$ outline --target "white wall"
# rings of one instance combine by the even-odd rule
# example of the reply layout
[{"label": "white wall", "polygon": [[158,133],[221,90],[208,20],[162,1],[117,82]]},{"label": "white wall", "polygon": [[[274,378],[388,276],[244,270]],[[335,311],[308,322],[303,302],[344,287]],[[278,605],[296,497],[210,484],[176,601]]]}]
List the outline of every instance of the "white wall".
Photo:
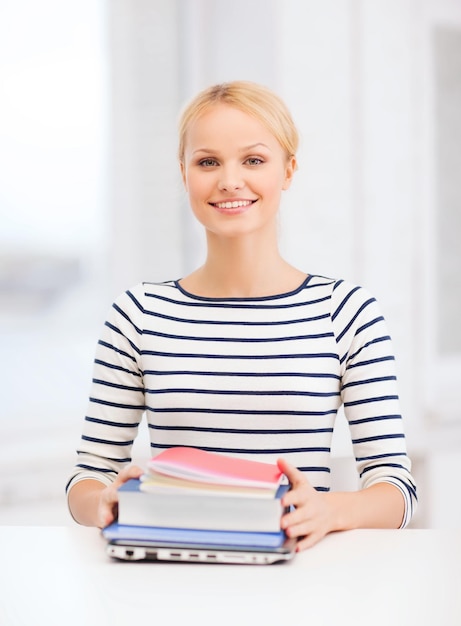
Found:
[{"label": "white wall", "polygon": [[176,2],[164,2],[114,0],[108,3],[108,13],[110,73],[110,153],[108,161],[109,181],[109,217],[107,225],[110,233],[109,278],[113,296],[142,280],[165,280],[165,269],[175,278],[180,272],[182,263],[181,197],[183,193],[178,174],[176,155],[176,121],[180,100],[178,30],[179,16]]},{"label": "white wall", "polygon": [[[97,278],[99,306],[136,281],[175,278],[191,270],[203,256],[203,240],[189,212],[179,178],[176,161],[176,121],[181,104],[197,90],[213,82],[242,78],[262,82],[277,90],[288,103],[301,132],[300,169],[282,207],[281,246],[290,260],[306,271],[342,277],[367,286],[378,298],[394,339],[408,439],[422,496],[419,523],[438,526],[461,524],[460,512],[450,495],[456,486],[440,459],[448,458],[453,469],[461,458],[461,421],[456,403],[443,400],[456,397],[456,385],[443,374],[450,368],[453,380],[461,374],[458,356],[448,361],[437,352],[436,329],[439,319],[434,303],[436,277],[433,269],[439,251],[434,236],[437,212],[434,152],[435,101],[432,35],[436,24],[461,29],[460,5],[454,0],[360,0],[320,2],[316,0],[113,0],[105,4],[107,23],[107,105],[103,126],[107,123],[108,141],[99,135],[98,150],[106,150],[107,196],[88,199],[79,218],[83,224],[95,201],[103,218],[100,248],[106,261],[95,266],[107,280]],[[335,443],[337,454],[350,452],[343,422]],[[75,310],[75,299],[69,298],[49,318],[48,333],[62,310]],[[93,325],[81,332],[80,347],[96,339]],[[72,413],[72,432],[79,428],[75,415],[84,412],[84,400]],[[89,187],[99,169],[89,157]],[[80,382],[66,392],[87,396]],[[82,14],[96,19],[88,5],[77,4]],[[88,366],[81,365],[86,348],[80,349],[79,376]],[[82,86],[92,94],[92,80]],[[55,406],[49,413],[59,415],[60,406]],[[78,328],[78,315],[73,316],[74,328]],[[41,6],[45,14],[53,3]],[[63,17],[62,34],[69,23]],[[69,195],[78,187],[73,181]],[[440,381],[446,381],[442,396]]]},{"label": "white wall", "polygon": [[[459,6],[449,0],[419,2],[415,0],[333,1],[301,0],[242,1],[208,0],[178,1],[178,98],[179,103],[207,84],[240,78],[259,81],[277,90],[287,100],[301,132],[300,169],[282,208],[281,245],[290,261],[307,271],[343,277],[368,287],[379,299],[394,339],[409,447],[415,459],[415,472],[423,482],[428,466],[441,468],[429,454],[430,441],[437,437],[439,453],[460,456],[461,420],[454,420],[450,437],[444,435],[445,410],[433,382],[437,376],[432,339],[429,352],[422,347],[422,337],[434,337],[437,321],[433,314],[424,315],[435,294],[428,285],[424,269],[434,261],[436,244],[426,230],[437,210],[427,186],[436,166],[429,159],[433,129],[432,34],[436,23],[459,24]],[[203,254],[203,241],[183,199],[181,219],[183,238],[181,268],[186,272],[199,263]],[[452,515],[449,503],[442,513],[441,502],[450,503],[450,498],[434,498],[426,480],[421,491],[427,494],[420,506],[420,523],[441,524]],[[347,433],[342,423],[334,443],[338,455],[349,451]],[[429,386],[440,407],[433,421],[427,390]],[[446,478],[431,481],[431,485],[445,483],[447,495],[452,487]],[[164,65],[155,63],[155,72],[169,72]],[[429,505],[437,500],[439,514]]]},{"label": "white wall", "polygon": [[102,215],[99,208],[104,192],[104,150],[106,135],[106,57],[104,53],[104,14],[101,2],[84,1],[64,3],[54,0],[20,0],[0,3],[0,168],[1,174],[0,197],[0,243],[2,251],[19,247],[67,253],[87,249],[102,236]]}]

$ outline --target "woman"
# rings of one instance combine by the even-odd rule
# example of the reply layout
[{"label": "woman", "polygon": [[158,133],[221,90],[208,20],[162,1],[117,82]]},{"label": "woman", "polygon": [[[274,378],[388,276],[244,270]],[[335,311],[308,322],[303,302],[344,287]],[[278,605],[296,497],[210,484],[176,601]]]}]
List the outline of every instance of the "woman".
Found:
[{"label": "woman", "polygon": [[[139,476],[143,470],[131,465],[131,448],[142,414],[146,411],[153,453],[170,446],[185,445],[276,463],[292,484],[283,504],[293,506],[280,522],[287,534],[298,538],[298,550],[306,549],[331,531],[363,527],[401,528],[410,521],[417,500],[400,415],[391,342],[376,301],[365,290],[342,281],[308,274],[290,265],[280,255],[277,240],[277,219],[282,192],[289,188],[296,169],[297,132],[285,104],[268,89],[245,81],[211,87],[197,96],[183,112],[180,125],[179,159],[182,176],[193,213],[206,230],[207,254],[204,264],[185,278],[159,284],[143,283],[120,296],[115,302],[98,346],[92,391],[77,465],[68,486],[69,507],[78,522],[103,527],[116,517],[117,487],[129,478]],[[338,493],[329,492],[331,438],[338,409],[343,404],[349,424],[362,487],[358,492]]]}]

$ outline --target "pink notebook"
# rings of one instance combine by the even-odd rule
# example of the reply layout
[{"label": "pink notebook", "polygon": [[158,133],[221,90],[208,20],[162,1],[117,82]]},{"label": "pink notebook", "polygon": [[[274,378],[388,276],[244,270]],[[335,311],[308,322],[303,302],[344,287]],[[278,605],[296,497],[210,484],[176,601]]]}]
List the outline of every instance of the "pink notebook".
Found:
[{"label": "pink notebook", "polygon": [[200,481],[208,483],[246,487],[258,487],[274,489],[281,483],[283,475],[276,465],[232,457],[189,447],[172,447],[162,452],[147,463],[149,470],[164,475],[191,481]]}]

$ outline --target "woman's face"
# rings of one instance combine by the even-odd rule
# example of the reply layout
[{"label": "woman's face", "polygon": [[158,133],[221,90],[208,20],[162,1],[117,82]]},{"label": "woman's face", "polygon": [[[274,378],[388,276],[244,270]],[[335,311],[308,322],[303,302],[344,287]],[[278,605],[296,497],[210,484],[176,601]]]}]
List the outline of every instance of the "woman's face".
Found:
[{"label": "woman's face", "polygon": [[289,158],[273,134],[257,119],[240,110],[225,104],[216,104],[189,125],[186,136],[184,161],[181,165],[182,175],[193,212],[209,233],[224,236],[234,236],[243,235],[275,224],[281,197],[281,192],[289,187],[296,166],[295,157]]}]

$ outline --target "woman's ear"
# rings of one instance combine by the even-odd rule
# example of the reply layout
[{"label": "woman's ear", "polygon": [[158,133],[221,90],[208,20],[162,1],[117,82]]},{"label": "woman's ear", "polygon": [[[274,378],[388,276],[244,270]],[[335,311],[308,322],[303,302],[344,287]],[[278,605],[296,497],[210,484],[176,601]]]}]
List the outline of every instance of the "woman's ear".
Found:
[{"label": "woman's ear", "polygon": [[184,186],[187,192],[186,173],[185,167],[183,161],[180,161],[180,168],[181,176]]},{"label": "woman's ear", "polygon": [[293,155],[289,157],[286,165],[285,176],[284,182],[281,190],[287,190],[290,186],[295,172],[297,168],[297,164],[296,157]]}]

